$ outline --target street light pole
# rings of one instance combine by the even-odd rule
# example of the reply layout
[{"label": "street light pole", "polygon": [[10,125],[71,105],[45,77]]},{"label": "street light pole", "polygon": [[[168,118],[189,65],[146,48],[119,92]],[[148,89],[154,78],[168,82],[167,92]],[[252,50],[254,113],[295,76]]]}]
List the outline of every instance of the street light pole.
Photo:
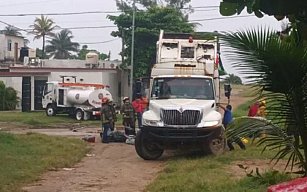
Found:
[{"label": "street light pole", "polygon": [[133,10],[132,27],[132,34],[131,51],[131,62],[130,79],[130,99],[132,102],[133,92],[133,73],[134,57],[134,38],[135,22],[135,15],[136,9],[135,4],[135,0],[133,0]]}]

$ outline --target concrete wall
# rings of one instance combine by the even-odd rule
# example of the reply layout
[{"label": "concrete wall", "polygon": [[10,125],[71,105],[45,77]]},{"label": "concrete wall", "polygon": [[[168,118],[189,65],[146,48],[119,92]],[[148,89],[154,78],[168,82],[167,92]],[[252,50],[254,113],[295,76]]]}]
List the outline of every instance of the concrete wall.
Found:
[{"label": "concrete wall", "polygon": [[[42,65],[43,67],[54,68],[63,68],[61,67],[70,68],[91,68],[94,66],[90,64],[87,64],[85,60],[61,60],[55,59],[53,60],[43,60],[43,64]],[[105,61],[99,60],[99,66],[98,64],[97,68],[112,68],[112,65],[114,69],[115,68],[120,65],[121,62],[117,61]]]}]

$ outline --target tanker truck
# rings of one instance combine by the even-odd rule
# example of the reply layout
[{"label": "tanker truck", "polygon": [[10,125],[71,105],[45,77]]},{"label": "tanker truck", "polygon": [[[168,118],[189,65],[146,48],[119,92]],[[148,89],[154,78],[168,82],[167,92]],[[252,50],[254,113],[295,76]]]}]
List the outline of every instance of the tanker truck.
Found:
[{"label": "tanker truck", "polygon": [[187,148],[199,148],[203,150],[207,153],[216,154],[223,153],[225,145],[224,128],[222,124],[222,116],[218,111],[217,103],[219,103],[220,96],[218,67],[219,59],[219,47],[217,35],[211,34],[169,34],[161,31],[159,39],[157,43],[157,61],[152,67],[150,79],[150,84],[148,92],[149,104],[148,110],[143,113],[142,120],[142,126],[136,137],[135,144],[135,150],[140,157],[146,160],[153,160],[159,158],[165,149],[171,149],[180,147]]},{"label": "tanker truck", "polygon": [[112,96],[110,92],[106,88],[104,85],[100,84],[72,83],[59,82],[55,81],[47,82],[43,92],[42,104],[47,116],[53,116],[57,114],[61,114],[65,113],[75,117],[78,120],[87,120],[93,118],[99,118],[100,116],[101,98],[106,97],[112,100]]}]

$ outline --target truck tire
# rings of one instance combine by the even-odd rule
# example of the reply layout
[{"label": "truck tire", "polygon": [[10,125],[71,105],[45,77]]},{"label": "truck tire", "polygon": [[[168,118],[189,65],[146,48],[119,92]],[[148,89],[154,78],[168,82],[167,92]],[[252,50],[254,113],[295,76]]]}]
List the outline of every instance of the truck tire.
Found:
[{"label": "truck tire", "polygon": [[81,109],[77,109],[75,113],[75,116],[76,120],[81,121],[84,117],[84,113]]},{"label": "truck tire", "polygon": [[160,148],[150,140],[149,136],[141,130],[137,133],[135,141],[135,149],[138,155],[145,160],[155,160],[159,158],[162,154],[164,150]]},{"label": "truck tire", "polygon": [[219,136],[217,137],[208,139],[205,143],[204,146],[204,152],[208,154],[216,155],[220,155],[224,152],[226,143],[225,137],[223,136]]},{"label": "truck tire", "polygon": [[48,105],[46,109],[46,115],[49,116],[55,116],[56,115],[56,111],[54,107],[52,105]]}]

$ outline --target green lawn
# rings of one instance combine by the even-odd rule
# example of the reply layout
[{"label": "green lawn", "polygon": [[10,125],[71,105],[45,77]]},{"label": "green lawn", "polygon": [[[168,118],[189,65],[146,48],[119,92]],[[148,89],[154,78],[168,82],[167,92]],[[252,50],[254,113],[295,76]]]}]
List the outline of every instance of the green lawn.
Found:
[{"label": "green lawn", "polygon": [[[47,116],[44,111],[34,112],[21,112],[11,111],[5,112],[1,111],[0,114],[0,122],[5,122],[12,123],[18,125],[24,125],[29,126],[33,128],[48,127],[56,127],[68,125],[77,124],[83,126],[95,126],[100,127],[100,120],[99,120],[78,121],[73,118],[68,116],[67,114],[63,114],[54,116]],[[120,125],[122,124],[121,115],[118,115],[118,120],[115,124]]]},{"label": "green lawn", "polygon": [[[269,152],[261,153],[261,148],[255,146],[249,145],[247,150],[245,151],[238,149],[231,152],[227,152],[224,154],[219,156],[191,157],[192,156],[178,158],[168,161],[165,169],[156,179],[156,180],[149,185],[146,190],[153,192],[221,192],[253,192],[266,191],[267,186],[290,179],[289,175],[282,173],[276,173],[272,171],[271,172],[261,173],[264,178],[248,177],[244,177],[240,179],[236,179],[237,172],[231,172],[229,168],[230,163],[234,166],[234,161],[244,160],[267,159],[271,158],[273,154]],[[244,170],[242,169],[242,173],[244,176]]]},{"label": "green lawn", "polygon": [[58,137],[51,137],[37,134],[15,135],[0,132],[0,191],[2,192],[21,191],[21,187],[26,184],[37,180],[42,173],[51,169],[65,167],[69,167],[81,160],[81,159],[89,150],[86,144],[81,140]]}]

